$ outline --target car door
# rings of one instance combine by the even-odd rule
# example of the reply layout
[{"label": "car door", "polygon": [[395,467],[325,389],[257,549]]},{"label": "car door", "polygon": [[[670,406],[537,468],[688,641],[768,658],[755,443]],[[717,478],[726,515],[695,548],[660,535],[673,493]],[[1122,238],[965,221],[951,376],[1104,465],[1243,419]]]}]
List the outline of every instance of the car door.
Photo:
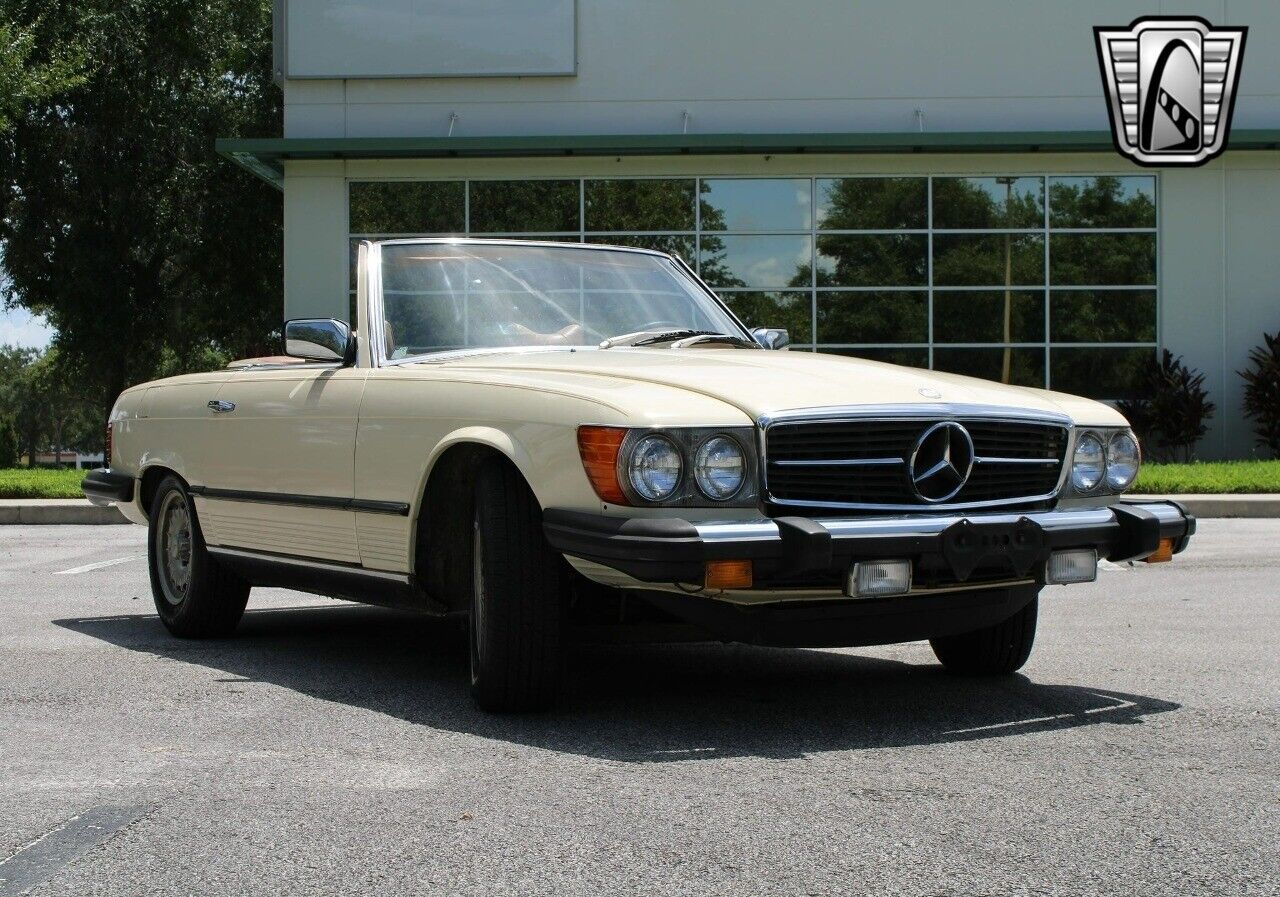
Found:
[{"label": "car door", "polygon": [[353,509],[355,444],[359,407],[367,369],[326,364],[291,364],[241,370],[223,384],[211,406],[213,413],[205,482],[193,485],[203,532],[208,544],[342,563],[360,563]]}]

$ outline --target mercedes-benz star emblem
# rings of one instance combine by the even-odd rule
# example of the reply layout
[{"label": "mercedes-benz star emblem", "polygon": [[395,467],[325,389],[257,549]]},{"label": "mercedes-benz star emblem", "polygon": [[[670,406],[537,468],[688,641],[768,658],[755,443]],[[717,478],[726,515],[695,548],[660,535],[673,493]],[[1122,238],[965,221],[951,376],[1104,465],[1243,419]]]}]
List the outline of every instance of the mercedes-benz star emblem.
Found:
[{"label": "mercedes-benz star emblem", "polygon": [[974,462],[974,447],[969,432],[960,424],[953,421],[943,421],[930,426],[917,439],[908,461],[907,474],[915,493],[924,501],[933,503],[942,502],[952,498],[961,490],[969,478]]}]

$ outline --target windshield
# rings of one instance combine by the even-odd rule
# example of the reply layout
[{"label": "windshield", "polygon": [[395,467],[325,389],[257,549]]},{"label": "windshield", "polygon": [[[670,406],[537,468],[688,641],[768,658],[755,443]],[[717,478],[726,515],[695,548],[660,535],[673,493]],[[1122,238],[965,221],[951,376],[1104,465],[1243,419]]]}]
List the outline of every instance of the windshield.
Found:
[{"label": "windshield", "polygon": [[452,350],[497,347],[597,345],[608,338],[641,331],[722,333],[743,337],[742,327],[673,262],[661,256],[632,252],[531,245],[423,244],[385,244],[381,247],[384,327],[388,359]]}]

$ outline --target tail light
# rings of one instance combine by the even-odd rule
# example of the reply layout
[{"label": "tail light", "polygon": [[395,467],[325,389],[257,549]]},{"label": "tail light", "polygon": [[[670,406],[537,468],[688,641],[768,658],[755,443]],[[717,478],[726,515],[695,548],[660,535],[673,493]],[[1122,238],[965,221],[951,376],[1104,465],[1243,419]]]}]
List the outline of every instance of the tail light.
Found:
[{"label": "tail light", "polygon": [[110,468],[112,464],[113,430],[110,420],[105,427],[104,450],[104,466]]}]

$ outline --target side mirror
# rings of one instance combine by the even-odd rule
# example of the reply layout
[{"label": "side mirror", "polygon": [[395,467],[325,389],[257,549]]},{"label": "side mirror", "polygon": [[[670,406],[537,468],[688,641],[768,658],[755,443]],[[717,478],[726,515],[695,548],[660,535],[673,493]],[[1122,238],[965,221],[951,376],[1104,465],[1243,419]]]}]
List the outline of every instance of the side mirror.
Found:
[{"label": "side mirror", "polygon": [[788,330],[783,329],[759,327],[752,330],[752,336],[763,348],[773,350],[780,350],[788,347],[790,343]]},{"label": "side mirror", "polygon": [[348,325],[344,322],[334,319],[298,319],[285,322],[285,355],[318,362],[337,362],[347,365],[353,364],[356,356],[356,342]]}]

